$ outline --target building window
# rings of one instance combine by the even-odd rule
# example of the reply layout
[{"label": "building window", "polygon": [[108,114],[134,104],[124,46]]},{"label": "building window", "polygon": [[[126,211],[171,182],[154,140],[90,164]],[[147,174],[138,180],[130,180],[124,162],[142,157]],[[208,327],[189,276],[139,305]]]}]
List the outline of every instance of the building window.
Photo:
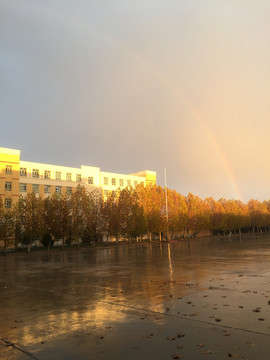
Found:
[{"label": "building window", "polygon": [[32,191],[35,193],[39,193],[39,184],[32,184]]},{"label": "building window", "polygon": [[46,179],[50,179],[51,177],[51,171],[47,170],[45,170],[44,173],[44,178]]},{"label": "building window", "polygon": [[49,185],[44,185],[44,193],[46,194],[50,194],[51,192],[51,186]]},{"label": "building window", "polygon": [[131,186],[131,180],[127,180],[127,186]]},{"label": "building window", "polygon": [[8,165],[6,165],[6,174],[12,174],[12,166]]},{"label": "building window", "polygon": [[55,172],[55,179],[57,180],[61,180],[61,172]]},{"label": "building window", "polygon": [[22,192],[27,192],[27,185],[28,184],[20,183],[19,187],[19,191]]},{"label": "building window", "polygon": [[56,186],[55,189],[55,193],[60,194],[61,194],[62,190],[62,187],[60,186]]},{"label": "building window", "polygon": [[124,180],[123,179],[119,179],[119,184],[120,186],[124,186]]},{"label": "building window", "polygon": [[72,193],[72,187],[66,187],[66,195],[71,195]]},{"label": "building window", "polygon": [[81,174],[76,174],[76,182],[81,182]]},{"label": "building window", "polygon": [[108,177],[104,177],[104,180],[103,178],[104,185],[108,185]]},{"label": "building window", "polygon": [[112,185],[116,185],[116,178],[112,178],[111,181]]},{"label": "building window", "polygon": [[136,187],[138,183],[138,181],[134,181],[134,186]]},{"label": "building window", "polygon": [[11,191],[12,189],[12,183],[10,182],[5,182],[5,191]]},{"label": "building window", "polygon": [[20,176],[27,176],[27,169],[25,168],[20,168]]},{"label": "building window", "polygon": [[12,200],[10,198],[6,198],[5,201],[5,208],[11,208],[12,204]]},{"label": "building window", "polygon": [[66,181],[72,181],[72,174],[70,173],[66,173]]},{"label": "building window", "polygon": [[33,169],[32,172],[32,177],[35,178],[39,178],[39,170],[37,169]]},{"label": "building window", "polygon": [[104,196],[108,196],[109,195],[109,191],[108,190],[104,190]]},{"label": "building window", "polygon": [[94,181],[94,178],[92,177],[88,177],[88,184],[93,185]]}]

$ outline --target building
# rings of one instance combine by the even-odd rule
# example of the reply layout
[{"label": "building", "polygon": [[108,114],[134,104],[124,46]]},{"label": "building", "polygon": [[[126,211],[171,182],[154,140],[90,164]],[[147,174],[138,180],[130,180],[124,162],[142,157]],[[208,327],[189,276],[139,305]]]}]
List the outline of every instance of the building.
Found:
[{"label": "building", "polygon": [[156,172],[147,170],[131,174],[122,174],[106,172],[102,171],[97,167],[81,165],[81,167],[77,168],[47,164],[25,161],[20,160],[20,150],[4,148],[0,148],[0,195],[3,200],[5,208],[11,208],[18,200],[20,195],[24,195],[33,192],[40,195],[42,198],[56,193],[69,195],[74,191],[79,184],[84,186],[90,191],[94,189],[99,189],[106,198],[110,192],[132,186],[135,187],[139,184],[156,184]]}]

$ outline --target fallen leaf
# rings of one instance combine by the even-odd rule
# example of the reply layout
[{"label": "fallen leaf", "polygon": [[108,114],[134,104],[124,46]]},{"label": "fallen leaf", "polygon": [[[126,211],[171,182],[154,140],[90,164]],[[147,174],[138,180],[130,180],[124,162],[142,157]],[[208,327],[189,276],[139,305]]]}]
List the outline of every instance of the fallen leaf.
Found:
[{"label": "fallen leaf", "polygon": [[212,354],[212,351],[211,350],[207,350],[207,351],[202,352],[205,354]]},{"label": "fallen leaf", "polygon": [[198,347],[202,347],[206,346],[202,343],[197,344]]},{"label": "fallen leaf", "polygon": [[179,333],[177,335],[178,338],[186,336],[184,335],[186,334]]},{"label": "fallen leaf", "polygon": [[177,346],[176,347],[176,348],[181,349],[185,348],[183,347],[185,346],[179,345]]},{"label": "fallen leaf", "polygon": [[215,321],[218,322],[223,321],[221,319],[217,318],[215,318]]},{"label": "fallen leaf", "polygon": [[248,341],[245,343],[251,346],[256,347],[257,345],[249,341]]},{"label": "fallen leaf", "polygon": [[167,340],[175,340],[177,339],[173,336],[169,337],[167,337]]},{"label": "fallen leaf", "polygon": [[171,355],[172,359],[182,359],[182,356],[178,354],[175,354]]}]

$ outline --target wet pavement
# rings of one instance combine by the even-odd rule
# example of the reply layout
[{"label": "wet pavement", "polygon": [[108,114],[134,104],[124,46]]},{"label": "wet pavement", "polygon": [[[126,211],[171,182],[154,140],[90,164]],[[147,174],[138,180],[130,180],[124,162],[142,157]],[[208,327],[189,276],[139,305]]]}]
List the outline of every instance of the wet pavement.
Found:
[{"label": "wet pavement", "polygon": [[40,252],[30,254],[14,254],[0,257],[0,359],[45,359],[187,359],[191,360],[208,359],[252,359],[269,360],[270,353],[270,237],[253,240],[196,240],[171,243],[157,243],[71,251]]}]

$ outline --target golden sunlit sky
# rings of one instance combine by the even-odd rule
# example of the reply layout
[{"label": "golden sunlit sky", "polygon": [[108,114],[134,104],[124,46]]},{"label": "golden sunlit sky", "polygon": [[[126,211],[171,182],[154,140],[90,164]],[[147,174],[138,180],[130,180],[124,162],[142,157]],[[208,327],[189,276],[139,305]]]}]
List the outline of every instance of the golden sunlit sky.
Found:
[{"label": "golden sunlit sky", "polygon": [[203,198],[207,197],[248,200],[254,197],[262,201],[270,198],[270,0],[135,0],[45,0],[0,0],[0,99],[1,121],[0,146],[21,149],[21,159],[70,166],[91,165],[100,167],[104,171],[130,173],[146,169],[157,171],[159,184],[164,186],[164,167],[167,168],[167,186],[185,195],[190,192]]}]

